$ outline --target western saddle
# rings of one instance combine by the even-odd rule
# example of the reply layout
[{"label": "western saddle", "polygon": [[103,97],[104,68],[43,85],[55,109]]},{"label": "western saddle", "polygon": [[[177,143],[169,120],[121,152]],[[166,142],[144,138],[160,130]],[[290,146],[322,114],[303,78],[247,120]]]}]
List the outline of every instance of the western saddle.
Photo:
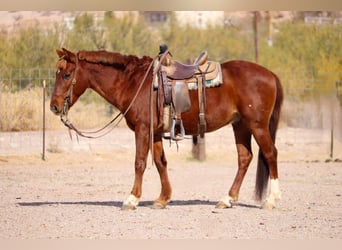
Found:
[{"label": "western saddle", "polygon": [[190,110],[191,105],[189,93],[189,84],[196,86],[198,92],[199,108],[199,117],[198,132],[201,137],[203,137],[206,130],[205,111],[205,102],[206,98],[205,94],[205,90],[208,80],[221,79],[220,63],[208,61],[208,55],[207,51],[203,51],[195,61],[194,64],[187,65],[179,62],[172,59],[172,55],[169,51],[166,45],[161,45],[159,55],[155,63],[155,74],[154,85],[158,90],[158,97],[159,119],[163,124],[164,133],[169,132],[169,136],[164,135],[165,138],[177,141],[184,139],[185,131],[181,117],[181,114]]}]

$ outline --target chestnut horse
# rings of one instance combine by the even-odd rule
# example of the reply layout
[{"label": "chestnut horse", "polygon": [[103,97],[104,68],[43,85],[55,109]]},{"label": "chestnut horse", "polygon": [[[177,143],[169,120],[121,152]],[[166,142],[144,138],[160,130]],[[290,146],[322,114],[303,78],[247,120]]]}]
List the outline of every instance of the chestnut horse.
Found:
[{"label": "chestnut horse", "polygon": [[[157,119],[153,119],[153,131],[150,116],[153,107],[153,117],[158,117],[157,102],[157,91],[150,91],[154,73],[150,69],[153,58],[145,56],[141,58],[136,56],[104,51],[81,51],[74,53],[64,49],[56,51],[59,57],[57,64],[56,79],[50,105],[51,112],[61,116],[74,104],[87,88],[91,88],[123,113],[128,126],[135,134],[136,151],[135,156],[135,177],[133,187],[129,196],[123,203],[122,209],[133,209],[137,207],[142,194],[142,182],[150,146],[153,148],[153,160],[160,175],[161,187],[160,196],[154,201],[153,208],[165,208],[170,200],[172,191],[167,170],[167,162],[162,144],[163,134],[162,128],[157,124]],[[230,190],[217,204],[216,208],[228,208],[237,202],[241,185],[252,158],[251,136],[253,135],[259,147],[258,161],[255,188],[256,199],[261,200],[264,208],[273,208],[280,197],[277,164],[277,150],[275,146],[275,137],[278,124],[283,96],[282,86],[277,76],[267,69],[254,63],[240,60],[232,60],[221,64],[223,82],[220,86],[206,89],[206,103],[205,108],[206,132],[211,132],[231,123],[233,128],[238,156],[238,168],[236,176]],[[182,114],[183,124],[187,135],[198,135],[198,95],[196,90],[190,90],[191,110]],[[270,183],[266,198],[264,198],[268,184],[269,179]],[[150,108],[150,102],[153,98],[153,104]],[[149,135],[152,130],[153,136]]]}]

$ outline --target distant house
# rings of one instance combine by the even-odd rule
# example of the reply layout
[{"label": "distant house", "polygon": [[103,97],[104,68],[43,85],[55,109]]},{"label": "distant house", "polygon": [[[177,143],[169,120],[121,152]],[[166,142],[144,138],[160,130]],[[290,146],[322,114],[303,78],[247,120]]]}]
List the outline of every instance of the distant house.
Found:
[{"label": "distant house", "polygon": [[342,16],[341,12],[335,11],[330,11],[332,12],[326,11],[305,11],[303,12],[302,13],[304,22],[310,24],[315,24],[319,25],[328,24],[337,24],[342,23]]},{"label": "distant house", "polygon": [[[224,25],[224,19],[225,15],[224,11],[174,11],[175,16],[182,27],[187,25],[198,28],[205,28],[209,25]],[[171,11],[141,11],[140,14],[143,15],[146,21],[149,25],[153,27],[162,24],[167,24],[171,15]]]},{"label": "distant house", "polygon": [[166,24],[169,18],[170,12],[171,11],[141,11],[140,13],[144,18],[146,22],[147,22],[149,26],[155,26],[161,24]]},{"label": "distant house", "polygon": [[224,11],[175,11],[175,14],[177,18],[181,25],[187,25],[198,28],[205,28],[209,25],[224,25],[225,14]]}]

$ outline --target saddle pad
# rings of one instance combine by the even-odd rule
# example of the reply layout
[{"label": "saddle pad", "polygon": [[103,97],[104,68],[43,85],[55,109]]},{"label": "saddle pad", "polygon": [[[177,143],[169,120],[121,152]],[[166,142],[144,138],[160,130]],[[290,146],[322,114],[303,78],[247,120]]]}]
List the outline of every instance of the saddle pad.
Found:
[{"label": "saddle pad", "polygon": [[[210,80],[206,80],[206,88],[215,87],[217,87],[221,85],[222,83],[223,82],[219,80],[219,77],[215,78],[217,79]],[[192,83],[188,83],[188,89],[191,90],[197,90],[198,88],[198,82],[190,82]]]},{"label": "saddle pad", "polygon": [[[205,75],[206,79],[206,88],[215,87],[220,86],[222,83],[222,74],[221,67],[220,63],[216,62],[212,62],[212,68],[214,69],[212,72]],[[191,90],[197,90],[198,86],[198,82],[196,78],[193,78],[185,81],[188,83],[188,89]]]}]

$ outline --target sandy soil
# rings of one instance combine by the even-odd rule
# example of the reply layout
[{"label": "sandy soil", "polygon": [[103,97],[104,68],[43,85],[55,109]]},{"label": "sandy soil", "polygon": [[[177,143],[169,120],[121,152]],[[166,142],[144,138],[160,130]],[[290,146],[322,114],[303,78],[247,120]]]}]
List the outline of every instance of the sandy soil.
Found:
[{"label": "sandy soil", "polygon": [[120,239],[233,239],[342,239],[342,163],[338,160],[340,149],[336,143],[336,161],[325,162],[328,156],[328,144],[322,142],[326,136],[312,131],[281,129],[278,134],[280,184],[283,198],[274,210],[261,210],[259,204],[253,200],[253,194],[255,174],[255,158],[253,161],[241,189],[239,202],[232,208],[223,210],[215,209],[216,202],[228,191],[236,171],[236,153],[231,128],[228,127],[207,135],[207,160],[201,163],[191,158],[191,144],[188,140],[180,143],[178,152],[176,145],[165,142],[165,149],[169,164],[169,174],[173,189],[173,199],[167,208],[162,210],[151,209],[152,202],[159,195],[160,187],[159,178],[156,170],[149,161],[144,177],[142,202],[135,211],[121,211],[122,201],[127,198],[132,187],[134,175],[134,134],[126,129],[114,130],[110,135],[98,140],[83,139],[70,141],[67,131],[55,132],[48,132],[46,160],[42,162],[40,150],[41,133],[36,132],[18,133],[0,133],[0,239],[105,239],[109,238]]}]

